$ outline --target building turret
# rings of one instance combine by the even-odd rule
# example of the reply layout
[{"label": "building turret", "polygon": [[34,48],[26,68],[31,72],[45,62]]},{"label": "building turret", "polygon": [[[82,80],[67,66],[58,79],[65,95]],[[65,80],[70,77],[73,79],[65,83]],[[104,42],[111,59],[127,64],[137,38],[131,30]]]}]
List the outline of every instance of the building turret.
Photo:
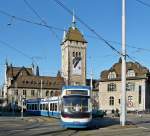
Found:
[{"label": "building turret", "polygon": [[87,43],[83,36],[76,26],[75,16],[73,12],[73,14],[72,25],[67,32],[67,34],[65,31],[65,37],[63,38],[63,42],[61,43],[62,59],[62,75],[65,80],[66,84],[69,85],[85,85],[86,83],[86,51]]},{"label": "building turret", "polygon": [[36,76],[37,76],[41,75],[39,73],[39,67],[37,65],[36,70]]}]

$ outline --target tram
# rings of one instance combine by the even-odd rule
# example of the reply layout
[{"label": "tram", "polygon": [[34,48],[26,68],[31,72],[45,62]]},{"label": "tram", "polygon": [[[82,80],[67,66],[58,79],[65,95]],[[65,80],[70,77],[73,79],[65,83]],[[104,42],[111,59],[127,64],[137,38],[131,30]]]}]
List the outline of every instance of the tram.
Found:
[{"label": "tram", "polygon": [[62,122],[63,127],[68,128],[85,128],[89,126],[90,122],[92,119],[92,107],[90,93],[90,87],[86,86],[65,86],[62,88],[62,92],[60,97],[56,96],[48,98],[44,98],[30,99],[26,100],[26,109],[27,113],[35,115],[46,116],[54,117],[62,119],[61,120],[61,124]]},{"label": "tram", "polygon": [[30,99],[26,100],[26,112],[29,114],[41,116],[49,116],[53,117],[60,118],[60,97],[58,97],[54,96],[56,97],[44,98]]},{"label": "tram", "polygon": [[64,86],[62,89],[61,102],[62,100],[62,106],[60,114],[61,120],[64,127],[69,128],[84,128],[88,127],[92,119],[92,110],[90,93],[90,87],[86,86]]}]

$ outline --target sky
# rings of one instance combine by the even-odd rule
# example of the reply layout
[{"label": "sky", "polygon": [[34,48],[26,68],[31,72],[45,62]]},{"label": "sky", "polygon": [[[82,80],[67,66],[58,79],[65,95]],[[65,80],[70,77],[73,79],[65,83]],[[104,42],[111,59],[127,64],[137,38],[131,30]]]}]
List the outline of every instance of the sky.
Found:
[{"label": "sky", "polygon": [[[13,66],[20,67],[24,66],[27,67],[31,67],[32,62],[36,63],[40,69],[40,75],[55,76],[60,69],[61,71],[61,43],[63,35],[63,29],[67,30],[71,25],[72,19],[72,15],[65,10],[53,0],[0,0],[0,80],[0,85],[2,85],[4,78],[4,67],[5,61],[7,58],[9,65],[11,62]],[[75,15],[81,19],[95,31],[112,45],[119,51],[121,51],[121,15],[122,9],[121,0],[59,0],[68,8],[75,11]],[[147,5],[142,4],[136,0],[126,0],[126,34],[127,54],[134,59],[144,66],[150,69],[150,63],[149,59],[150,51],[150,37],[149,39],[150,32],[149,28],[150,20],[150,5],[150,0],[140,0],[143,2],[147,3]],[[91,70],[93,71],[93,75],[95,79],[100,79],[100,74],[103,70],[108,69],[115,63],[118,62],[120,56],[110,49],[104,42],[99,39],[90,31],[78,20],[76,20],[76,24],[78,29],[82,32],[87,42],[87,78],[91,77],[90,76]],[[43,23],[29,7],[29,4],[47,24],[54,27],[52,30],[40,25],[35,25],[35,24],[17,20],[16,17],[20,17],[24,19],[30,20],[32,22]],[[11,16],[2,15],[2,11],[10,14]],[[55,28],[61,28],[59,29],[53,29]]]}]

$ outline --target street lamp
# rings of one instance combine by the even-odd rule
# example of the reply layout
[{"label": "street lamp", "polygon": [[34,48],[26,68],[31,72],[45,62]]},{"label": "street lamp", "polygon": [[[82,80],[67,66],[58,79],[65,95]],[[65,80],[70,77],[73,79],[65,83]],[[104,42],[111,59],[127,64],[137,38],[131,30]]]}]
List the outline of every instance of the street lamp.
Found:
[{"label": "street lamp", "polygon": [[21,119],[23,119],[23,103],[26,98],[24,98],[21,94],[20,98],[21,104]]}]

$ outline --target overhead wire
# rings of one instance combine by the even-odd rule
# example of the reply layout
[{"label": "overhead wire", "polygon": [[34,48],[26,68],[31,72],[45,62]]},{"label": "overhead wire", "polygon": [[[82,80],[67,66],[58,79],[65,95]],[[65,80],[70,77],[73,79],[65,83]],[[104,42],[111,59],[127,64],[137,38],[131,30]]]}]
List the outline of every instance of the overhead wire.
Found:
[{"label": "overhead wire", "polygon": [[[111,48],[114,52],[121,56],[124,55],[119,51],[112,45],[106,40],[98,33],[92,28],[82,20],[79,16],[75,15],[74,15],[79,22],[83,25],[90,31],[95,35],[96,35],[97,38],[99,38],[99,40],[103,41],[105,44],[106,45]],[[70,14],[73,15],[73,12],[65,5],[60,1],[58,0],[53,0],[54,2],[60,6]],[[134,62],[138,62],[132,58],[132,57],[127,54],[126,53],[126,57],[127,57]]]},{"label": "overhead wire", "polygon": [[146,6],[150,8],[150,4],[145,2],[141,0],[134,0],[141,4]]},{"label": "overhead wire", "polygon": [[57,27],[56,27],[44,24],[38,22],[34,22],[28,19],[27,19],[13,15],[5,11],[1,10],[0,9],[0,14],[2,14],[6,16],[14,19],[15,20],[17,20],[23,22],[29,23],[35,25],[44,27],[49,28],[55,29],[56,30],[63,31],[65,30]]},{"label": "overhead wire", "polygon": [[[48,28],[50,28],[61,31],[64,31],[65,29],[52,26],[45,24],[40,23],[38,22],[34,22],[30,20],[23,18],[12,15],[7,12],[0,10],[0,13],[11,18],[11,20],[17,20],[28,23],[40,26]],[[150,50],[148,49],[140,48],[126,44],[127,46],[133,48],[141,50],[150,52]],[[85,36],[96,39],[100,39],[94,36],[89,35],[85,35]],[[121,43],[119,42],[106,40],[106,41],[111,42],[113,42],[121,45]],[[45,20],[42,20],[42,19],[37,13],[34,9],[33,10],[38,17],[43,21]],[[70,10],[70,15],[72,13]],[[140,0],[135,0],[138,1]],[[23,0],[25,1],[27,0]]]},{"label": "overhead wire", "polygon": [[[60,28],[48,25],[47,24],[40,16],[31,6],[26,0],[23,1],[26,2],[26,3],[34,13],[43,23],[35,22],[32,21],[24,18],[15,16],[10,14],[10,13],[0,10],[0,13],[13,19],[16,20],[32,24],[44,27],[51,29],[59,30],[60,31],[64,31],[65,29]],[[76,19],[82,24],[89,30],[96,35],[99,40],[101,40],[115,52],[120,55],[122,55],[115,47],[110,44],[110,41],[106,40],[93,29],[82,20],[76,15],[75,14]],[[57,4],[64,8],[68,13],[72,15],[73,13],[70,9],[66,7],[63,3],[58,0],[54,0]],[[126,55],[127,57],[131,59],[133,57],[130,57],[127,53]],[[141,2],[141,0],[137,0],[135,1]],[[138,48],[141,49],[143,48]],[[133,60],[135,61],[134,58]]]},{"label": "overhead wire", "polygon": [[[33,13],[38,17],[45,26],[48,26],[47,22],[41,17],[38,13],[31,5],[27,0],[24,0],[24,2]],[[59,40],[61,39],[59,37],[53,29],[53,27],[48,27],[49,29],[55,37]]]},{"label": "overhead wire", "polygon": [[[130,44],[126,44],[127,47],[139,50],[139,51],[143,51],[150,52],[150,49],[143,48],[134,46]],[[121,43],[116,41],[112,41],[108,40],[109,42],[121,45]]]},{"label": "overhead wire", "polygon": [[[81,19],[81,18],[76,15],[74,15],[76,19],[90,31],[93,33],[95,34],[93,35],[95,35],[101,40],[108,46],[116,53],[120,55],[122,55],[122,53],[121,53],[115,48],[107,41],[93,29],[87,24],[82,20]],[[52,0],[55,2],[64,9],[70,14],[73,15],[73,11],[72,11],[66,6],[61,2],[58,0]]]},{"label": "overhead wire", "polygon": [[0,39],[0,44],[7,46],[7,47],[12,49],[13,50],[14,50],[20,54],[27,58],[36,64],[37,64],[35,60],[34,61],[33,57],[30,56],[20,50],[16,48],[12,45],[8,44],[8,43],[1,40]]}]

